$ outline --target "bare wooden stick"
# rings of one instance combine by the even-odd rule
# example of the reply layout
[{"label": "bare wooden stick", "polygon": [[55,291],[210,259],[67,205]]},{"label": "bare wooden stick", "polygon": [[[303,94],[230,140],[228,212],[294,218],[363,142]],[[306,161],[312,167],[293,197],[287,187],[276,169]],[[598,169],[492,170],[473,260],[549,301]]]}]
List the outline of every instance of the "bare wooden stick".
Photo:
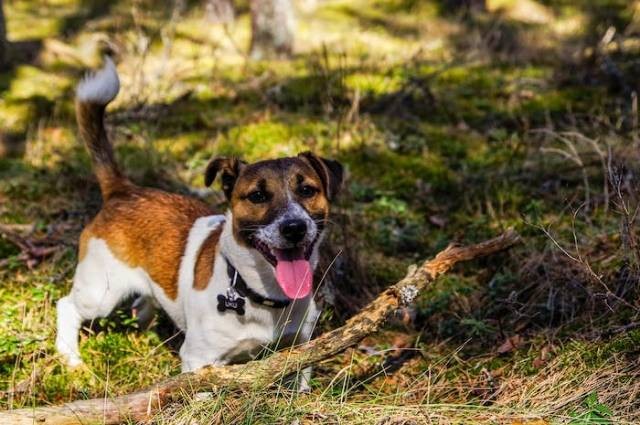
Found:
[{"label": "bare wooden stick", "polygon": [[44,242],[49,246],[42,245],[42,241],[37,242],[22,236],[12,229],[20,227],[13,225],[4,225],[0,224],[0,238],[4,238],[20,249],[21,253],[17,257],[0,260],[0,270],[15,261],[24,261],[30,270],[41,260],[55,253],[61,249],[60,245],[54,242],[48,241]]},{"label": "bare wooden stick", "polygon": [[416,295],[442,274],[446,272],[456,263],[486,256],[508,248],[519,240],[518,234],[512,229],[498,237],[478,244],[462,247],[449,246],[432,260],[426,261],[419,267],[413,267],[403,279],[387,289],[343,326],[322,335],[316,339],[291,349],[280,351],[262,360],[251,361],[245,364],[216,367],[210,366],[191,373],[184,373],[167,379],[147,389],[131,394],[117,397],[76,401],[59,406],[30,408],[0,412],[0,423],[8,425],[36,424],[57,425],[75,425],[96,422],[107,424],[117,424],[126,421],[144,421],[153,416],[161,407],[178,400],[186,393],[214,391],[218,388],[235,389],[255,389],[268,387],[288,375],[295,373],[303,368],[334,356],[355,345],[367,336],[379,329],[387,317],[399,307],[412,302]]}]

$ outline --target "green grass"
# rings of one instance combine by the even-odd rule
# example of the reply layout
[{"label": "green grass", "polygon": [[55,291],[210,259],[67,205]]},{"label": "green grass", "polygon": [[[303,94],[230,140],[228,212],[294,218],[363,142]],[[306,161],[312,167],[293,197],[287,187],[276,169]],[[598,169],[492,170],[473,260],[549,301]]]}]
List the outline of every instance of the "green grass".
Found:
[{"label": "green grass", "polygon": [[[80,345],[87,368],[68,371],[54,353],[55,303],[71,286],[78,234],[100,205],[100,195],[86,154],[77,139],[72,105],[73,87],[86,67],[97,62],[105,39],[116,47],[123,90],[109,112],[108,122],[120,163],[135,182],[181,192],[203,188],[202,173],[212,155],[237,155],[252,161],[311,149],[344,162],[349,176],[334,215],[327,256],[343,251],[329,275],[338,296],[334,305],[326,305],[319,333],[340,324],[385,286],[402,277],[407,267],[454,242],[478,241],[515,226],[524,242],[509,252],[457,268],[419,296],[410,325],[393,320],[384,331],[365,340],[361,346],[317,366],[311,394],[296,395],[283,390],[216,393],[211,400],[191,399],[166,408],[157,423],[189,423],[191,416],[205,423],[378,422],[505,423],[538,419],[569,424],[637,422],[640,418],[637,384],[638,330],[623,328],[638,321],[640,261],[635,244],[638,226],[624,224],[636,208],[639,169],[637,112],[625,85],[634,89],[636,59],[630,46],[638,42],[637,21],[628,2],[488,1],[488,11],[469,16],[453,12],[443,1],[321,1],[316,11],[299,15],[295,58],[285,61],[246,63],[241,51],[249,39],[246,7],[228,32],[204,22],[201,4],[191,1],[171,27],[171,9],[148,1],[17,1],[5,2],[9,36],[14,43],[14,65],[0,75],[0,224],[39,243],[53,242],[61,248],[42,262],[26,265],[16,244],[0,237],[0,407],[10,408],[129,393],[180,371],[172,328],[163,317],[150,330],[138,330],[124,309],[84,330]],[[607,72],[597,46],[609,24],[619,31],[607,54],[619,73]],[[518,8],[530,3],[552,17],[550,22],[527,22]],[[203,195],[210,203],[224,207],[217,187]],[[397,370],[384,374],[380,365],[398,355]],[[22,42],[33,42],[29,56]]]}]

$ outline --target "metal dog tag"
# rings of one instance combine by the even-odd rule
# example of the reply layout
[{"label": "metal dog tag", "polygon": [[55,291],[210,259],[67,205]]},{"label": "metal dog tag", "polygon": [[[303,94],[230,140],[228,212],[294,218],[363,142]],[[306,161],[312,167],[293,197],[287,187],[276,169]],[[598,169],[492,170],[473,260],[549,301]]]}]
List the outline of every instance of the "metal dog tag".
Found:
[{"label": "metal dog tag", "polygon": [[234,310],[240,316],[244,315],[245,311],[245,299],[239,296],[233,287],[228,287],[226,296],[220,293],[217,297],[218,303],[217,307],[218,311],[223,312],[227,310]]}]

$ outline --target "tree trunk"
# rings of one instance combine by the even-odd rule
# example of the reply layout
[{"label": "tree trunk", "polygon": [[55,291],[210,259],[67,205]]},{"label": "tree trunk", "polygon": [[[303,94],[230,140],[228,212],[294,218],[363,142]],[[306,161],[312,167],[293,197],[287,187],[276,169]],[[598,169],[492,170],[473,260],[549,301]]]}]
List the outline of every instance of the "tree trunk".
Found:
[{"label": "tree trunk", "polygon": [[344,325],[302,345],[280,351],[264,359],[242,364],[217,367],[208,366],[191,373],[184,373],[167,379],[147,389],[128,395],[112,398],[81,400],[54,407],[39,407],[0,412],[0,425],[62,425],[78,425],[88,423],[117,424],[128,421],[137,422],[150,420],[158,410],[191,394],[204,391],[215,391],[221,387],[230,390],[241,388],[248,389],[263,389],[304,368],[334,356],[358,343],[367,336],[379,330],[387,317],[399,307],[410,304],[420,291],[424,289],[440,275],[448,271],[456,263],[486,256],[508,248],[518,241],[519,237],[515,231],[510,230],[498,237],[478,244],[464,247],[448,247],[430,261],[426,261],[419,267],[411,267],[404,279],[387,289],[360,312],[350,319]]},{"label": "tree trunk", "polygon": [[250,52],[250,57],[255,60],[271,58],[276,58],[289,57],[293,51],[294,33],[294,12],[291,0],[251,0],[250,4],[252,33]]},{"label": "tree trunk", "polygon": [[205,14],[208,21],[215,24],[228,24],[233,22],[235,17],[234,7],[231,0],[207,0],[205,8]]},{"label": "tree trunk", "polygon": [[6,25],[3,7],[3,0],[0,0],[0,68],[4,68],[8,62],[8,42],[6,36]]}]

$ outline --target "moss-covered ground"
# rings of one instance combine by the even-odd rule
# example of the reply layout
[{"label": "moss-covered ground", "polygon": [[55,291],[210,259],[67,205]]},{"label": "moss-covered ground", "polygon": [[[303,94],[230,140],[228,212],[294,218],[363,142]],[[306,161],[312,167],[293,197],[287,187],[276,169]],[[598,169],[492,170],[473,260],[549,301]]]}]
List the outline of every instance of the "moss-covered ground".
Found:
[{"label": "moss-covered ground", "polygon": [[[456,268],[419,297],[416,307],[353,350],[317,366],[311,394],[273,390],[256,393],[220,393],[210,400],[189,399],[162,412],[156,423],[568,423],[575,424],[638,423],[640,419],[640,255],[636,220],[640,165],[637,101],[640,45],[640,3],[636,1],[487,0],[487,10],[471,12],[454,7],[455,1],[415,0],[331,0],[299,3],[295,57],[286,61],[249,62],[245,54],[250,32],[246,2],[237,2],[237,21],[226,28],[208,23],[202,2],[133,0],[12,0],[4,3],[13,64],[0,74],[0,331],[0,410],[127,393],[179,372],[179,339],[167,318],[160,315],[150,329],[139,329],[125,308],[85,328],[80,345],[87,368],[68,371],[54,353],[55,303],[71,286],[80,229],[100,207],[100,194],[74,125],[73,96],[75,84],[87,68],[97,66],[105,49],[115,53],[122,82],[121,93],[109,110],[108,124],[121,166],[138,183],[199,196],[223,210],[220,188],[204,189],[202,175],[207,162],[213,155],[237,155],[252,161],[311,149],[344,162],[349,174],[325,248],[324,313],[317,333],[337,326],[413,264],[453,242],[475,242],[515,226],[524,242],[509,252]],[[43,259],[26,256],[15,235],[49,251]]]}]

